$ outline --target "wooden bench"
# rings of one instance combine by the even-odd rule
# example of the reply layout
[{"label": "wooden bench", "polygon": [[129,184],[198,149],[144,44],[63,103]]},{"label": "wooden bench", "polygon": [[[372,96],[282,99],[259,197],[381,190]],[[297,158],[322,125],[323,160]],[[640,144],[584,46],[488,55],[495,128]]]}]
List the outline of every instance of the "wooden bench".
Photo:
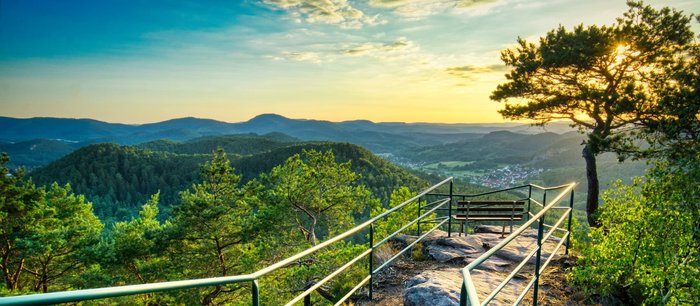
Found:
[{"label": "wooden bench", "polygon": [[[463,201],[458,201],[458,207],[455,209],[457,213],[452,216],[454,220],[461,221],[460,237],[465,228],[465,224],[471,221],[510,221],[510,232],[513,233],[513,225],[515,221],[522,221],[525,208],[525,201],[484,200],[465,200]],[[506,224],[504,222],[502,232],[502,237],[504,236]]]}]

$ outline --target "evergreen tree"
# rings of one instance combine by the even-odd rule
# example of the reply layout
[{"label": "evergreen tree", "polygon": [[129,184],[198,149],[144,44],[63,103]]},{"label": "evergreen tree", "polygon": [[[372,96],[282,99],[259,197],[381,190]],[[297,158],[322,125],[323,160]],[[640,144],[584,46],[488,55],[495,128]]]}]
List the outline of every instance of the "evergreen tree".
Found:
[{"label": "evergreen tree", "polygon": [[276,203],[283,206],[289,210],[288,216],[303,239],[313,246],[319,243],[319,235],[333,235],[349,228],[354,224],[354,214],[358,214],[374,205],[378,205],[377,201],[372,199],[369,191],[363,186],[358,186],[359,175],[350,170],[351,161],[339,164],[335,163],[335,155],[330,151],[324,153],[312,150],[303,152],[303,156],[296,154],[291,157],[282,165],[275,167],[264,179],[267,183],[267,188],[270,192],[270,203]]},{"label": "evergreen tree", "polygon": [[668,67],[685,58],[692,47],[693,33],[690,28],[690,18],[677,11],[667,8],[656,10],[639,2],[630,1],[628,11],[611,26],[577,26],[571,31],[561,27],[551,31],[536,44],[518,38],[518,47],[502,51],[502,59],[505,64],[514,68],[506,75],[508,81],[498,86],[491,96],[494,100],[507,102],[500,112],[504,117],[514,119],[532,119],[543,125],[553,120],[568,120],[588,135],[582,153],[585,162],[588,183],[587,202],[587,216],[590,225],[596,225],[594,214],[598,207],[599,187],[596,162],[596,155],[606,151],[619,152],[621,157],[638,151],[630,136],[630,130],[647,121],[662,116],[655,107],[663,97],[656,89],[661,84],[674,84],[673,71],[669,71]]},{"label": "evergreen tree", "polygon": [[[62,187],[55,182],[49,188],[36,210],[33,220],[31,234],[23,239],[22,243],[27,246],[27,263],[24,270],[33,276],[35,291],[48,292],[50,283],[60,283],[61,279],[81,270],[89,260],[90,251],[98,242],[103,226],[100,220],[94,215],[91,204],[85,201],[84,196],[73,194],[69,185]],[[62,290],[66,288],[64,283]]]},{"label": "evergreen tree", "polygon": [[0,182],[0,220],[3,228],[0,233],[2,262],[0,268],[3,272],[6,290],[28,290],[48,292],[51,287],[66,289],[70,287],[70,277],[85,268],[85,263],[89,261],[90,250],[97,244],[103,225],[93,213],[91,204],[86,202],[83,196],[73,194],[69,185],[62,187],[55,183],[46,191],[35,187],[33,183],[24,181],[21,173],[10,173],[5,166],[8,159],[4,154],[0,159],[0,174],[3,178]]},{"label": "evergreen tree", "polygon": [[6,289],[11,291],[21,289],[26,282],[22,277],[26,261],[26,244],[21,241],[31,235],[33,230],[32,226],[35,213],[44,196],[44,192],[36,187],[30,182],[25,181],[23,177],[23,171],[10,171],[6,166],[10,158],[3,152],[0,156],[0,267]]},{"label": "evergreen tree", "polygon": [[[256,235],[250,231],[251,225],[257,223],[255,213],[258,202],[256,194],[249,192],[244,188],[239,188],[240,177],[234,173],[234,169],[230,167],[229,161],[223,149],[219,149],[213,153],[212,160],[207,162],[202,168],[202,182],[195,184],[188,190],[181,193],[181,204],[175,208],[172,222],[174,239],[171,244],[184,278],[200,278],[233,275],[244,273],[246,268],[241,257],[248,251],[249,244]],[[229,298],[226,293],[235,292],[240,287],[225,288],[221,285],[203,292],[200,298],[203,305],[223,302]]]}]

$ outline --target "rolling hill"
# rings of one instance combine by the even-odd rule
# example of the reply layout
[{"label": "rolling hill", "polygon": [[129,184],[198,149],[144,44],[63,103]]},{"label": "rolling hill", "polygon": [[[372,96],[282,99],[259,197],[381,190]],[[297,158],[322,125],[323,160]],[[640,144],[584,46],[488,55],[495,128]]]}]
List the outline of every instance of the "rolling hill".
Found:
[{"label": "rolling hill", "polygon": [[[133,145],[162,140],[182,142],[204,137],[237,134],[258,134],[281,133],[303,140],[349,142],[365,147],[375,153],[397,153],[409,150],[413,151],[426,147],[471,140],[487,133],[503,130],[528,134],[542,133],[543,129],[527,125],[512,123],[490,124],[446,124],[389,122],[377,123],[366,120],[357,120],[338,122],[320,120],[292,119],[274,114],[263,114],[244,122],[230,123],[220,121],[188,117],[147,124],[133,125],[110,123],[89,119],[49,118],[30,118],[24,119],[0,117],[0,142],[8,144],[27,141],[60,141],[71,143],[71,147],[75,149],[94,143],[113,143],[125,145]],[[23,158],[16,158],[14,164],[34,167],[47,164],[54,159],[67,153],[65,149],[59,149],[46,155],[35,155],[26,165]],[[557,132],[571,130],[564,124],[558,123],[549,126],[548,130]],[[32,151],[13,150],[13,156],[32,155]]]},{"label": "rolling hill", "polygon": [[[194,151],[195,144],[203,144],[198,150],[205,151],[209,142],[217,140],[205,138],[191,143],[169,143],[161,146],[149,145],[148,149],[114,144],[97,144],[87,146],[32,172],[31,177],[39,185],[49,184],[55,181],[61,184],[70,183],[76,193],[84,194],[94,205],[96,213],[104,219],[122,220],[131,217],[145,201],[153,194],[160,191],[162,205],[166,214],[172,204],[178,201],[178,192],[187,188],[199,179],[200,165],[210,158],[209,154],[195,153],[173,153],[180,150]],[[417,189],[427,184],[424,180],[356,145],[345,143],[324,142],[318,143],[306,143],[286,142],[286,146],[277,147],[247,155],[230,155],[231,164],[246,182],[282,163],[290,156],[308,150],[333,151],[339,163],[352,160],[352,170],[362,175],[361,183],[365,184],[375,196],[386,202],[392,190],[401,186],[407,186]],[[222,142],[231,141],[231,137],[221,137]],[[266,140],[259,138],[264,145]],[[273,134],[272,138],[282,136]]]}]

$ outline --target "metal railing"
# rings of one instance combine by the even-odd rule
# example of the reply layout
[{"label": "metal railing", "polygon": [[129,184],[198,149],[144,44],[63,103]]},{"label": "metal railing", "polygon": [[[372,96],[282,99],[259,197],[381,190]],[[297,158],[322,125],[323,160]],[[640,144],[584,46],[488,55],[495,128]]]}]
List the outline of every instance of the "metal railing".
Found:
[{"label": "metal railing", "polygon": [[[452,208],[454,200],[481,197],[502,193],[511,193],[518,197],[518,190],[527,191],[527,198],[520,198],[516,200],[527,200],[527,221],[500,242],[462,269],[464,279],[461,290],[460,305],[487,305],[526,265],[531,258],[535,256],[535,266],[533,278],[520,295],[514,304],[519,304],[531,288],[533,288],[533,304],[537,305],[540,274],[549,263],[560,247],[565,243],[567,255],[569,247],[575,183],[553,187],[543,187],[532,184],[475,194],[453,194],[453,178],[451,177],[430,187],[408,200],[378,215],[347,231],[329,239],[313,247],[252,273],[241,275],[134,285],[58,292],[0,298],[0,305],[41,305],[83,301],[151,293],[248,282],[251,284],[251,304],[256,306],[260,304],[260,288],[258,280],[264,276],[298,261],[327,247],[363,231],[369,228],[368,248],[352,259],[289,301],[286,305],[291,305],[303,300],[305,305],[311,305],[311,294],[326,283],[364,258],[369,257],[367,275],[334,304],[340,305],[354,295],[359,289],[368,284],[368,296],[371,301],[373,293],[373,277],[435,230],[446,224],[448,236],[452,234]],[[478,297],[470,272],[512,241],[537,221],[537,244],[510,274],[482,302]],[[418,204],[417,217],[375,244],[375,224],[411,204]],[[375,250],[415,224],[418,238],[376,268],[373,261]],[[542,245],[556,231],[562,231],[563,235],[556,247],[542,265]],[[554,209],[564,209],[557,222],[551,225],[545,223],[545,215]],[[547,192],[560,190],[559,194],[547,204]],[[556,207],[568,193],[569,197],[569,207]],[[533,198],[533,190],[542,192],[542,202]],[[423,234],[420,224],[436,224]],[[443,186],[449,187],[447,192],[439,193],[434,191]],[[540,208],[536,214],[531,211],[532,203]],[[567,229],[559,228],[568,217]],[[544,234],[544,227],[551,229]]]},{"label": "metal railing", "polygon": [[[432,232],[447,222],[451,225],[451,218],[444,218],[430,229],[400,251],[384,262],[378,267],[374,267],[374,256],[375,250],[403,231],[441,209],[445,209],[451,212],[453,178],[450,177],[430,187],[408,200],[364,222],[349,230],[306,250],[250,274],[209,278],[112,287],[48,293],[0,298],[0,305],[43,305],[109,298],[184,289],[249,282],[251,286],[251,304],[255,306],[260,305],[260,287],[258,281],[262,277],[296,262],[301,259],[329,246],[361,232],[365,229],[369,229],[368,248],[364,251],[289,301],[286,305],[290,305],[304,300],[305,305],[311,305],[310,295],[323,285],[364,258],[369,257],[368,264],[369,268],[367,276],[335,303],[336,306],[342,304],[360,289],[368,283],[368,295],[371,300],[373,292],[372,287],[373,277]],[[429,204],[430,208],[410,222],[378,242],[374,243],[375,224],[407,206],[415,203],[419,206],[423,197],[443,186],[449,186],[449,192],[445,198],[435,200]]]},{"label": "metal railing", "polygon": [[[573,210],[574,192],[575,182],[564,185],[553,187],[543,187],[532,184],[515,187],[507,189],[474,195],[452,195],[460,197],[473,197],[520,189],[527,188],[528,198],[527,221],[501,241],[462,269],[463,281],[460,297],[460,306],[488,305],[505,286],[523,269],[534,255],[535,261],[532,280],[526,286],[512,305],[518,305],[524,298],[529,290],[533,288],[533,305],[538,305],[539,282],[541,274],[565,242],[565,254],[568,254],[570,244],[571,224]],[[537,221],[537,244],[530,250],[528,254],[515,268],[488,296],[480,301],[470,272],[483,263],[535,223]],[[543,245],[556,231],[564,232],[559,242],[551,252],[548,258],[542,264],[542,251]],[[553,225],[545,224],[545,216],[555,209],[560,209],[564,210]],[[547,191],[560,191],[551,202],[547,203]],[[533,190],[542,192],[542,203],[533,198]],[[568,208],[557,206],[568,194],[569,202]],[[537,205],[540,209],[536,214],[531,212],[531,204]],[[568,220],[566,229],[560,227],[567,218]],[[548,232],[544,233],[544,227],[551,228]]]}]

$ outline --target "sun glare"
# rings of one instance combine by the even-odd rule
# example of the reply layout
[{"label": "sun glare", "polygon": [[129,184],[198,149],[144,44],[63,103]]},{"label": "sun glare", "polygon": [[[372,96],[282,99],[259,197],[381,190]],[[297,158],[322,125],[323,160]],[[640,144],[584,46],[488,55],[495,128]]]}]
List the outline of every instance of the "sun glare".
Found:
[{"label": "sun glare", "polygon": [[629,48],[627,45],[619,44],[616,49],[615,52],[615,58],[616,64],[618,64],[622,62],[626,56],[625,54],[626,52]]}]

